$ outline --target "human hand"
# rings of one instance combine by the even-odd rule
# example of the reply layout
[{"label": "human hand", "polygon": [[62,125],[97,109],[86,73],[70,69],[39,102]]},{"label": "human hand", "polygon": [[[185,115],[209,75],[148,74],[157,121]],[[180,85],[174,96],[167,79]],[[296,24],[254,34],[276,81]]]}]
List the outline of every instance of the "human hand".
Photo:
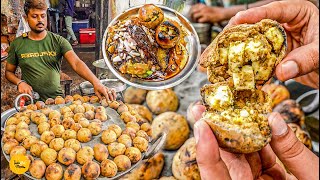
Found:
[{"label": "human hand", "polygon": [[[246,23],[252,24],[266,18],[275,20],[282,24],[282,25],[286,31],[287,37],[288,48],[286,57],[282,61],[276,68],[276,75],[279,80],[283,81],[310,73],[319,70],[319,9],[309,1],[295,0],[287,1],[274,2],[267,5],[250,9],[237,13],[229,22],[228,26]],[[319,88],[319,78],[317,82]]]},{"label": "human hand", "polygon": [[194,22],[205,23],[212,23],[219,22],[223,20],[225,20],[225,9],[220,7],[213,7],[207,6],[203,4],[196,4],[191,7],[190,12],[191,17]]},{"label": "human hand", "polygon": [[17,89],[18,87],[18,92],[22,94],[22,93],[26,93],[32,96],[33,96],[32,91],[33,90],[31,86],[25,82],[20,82],[22,83],[18,84]]},{"label": "human hand", "polygon": [[99,97],[100,100],[104,99],[101,97],[103,96],[105,97],[107,101],[112,101],[116,100],[116,96],[117,96],[115,91],[114,89],[110,89],[106,87],[100,82],[97,83],[92,86],[94,86],[94,90],[95,94]]},{"label": "human hand", "polygon": [[[319,179],[319,164],[318,157],[314,154],[297,139],[295,135],[283,120],[280,114],[272,112],[268,119],[272,132],[272,137],[271,141],[268,145],[258,152],[247,154],[235,154],[227,152],[219,148],[217,141],[210,127],[203,120],[197,121],[194,127],[194,131],[197,144],[197,153],[196,157],[202,179],[211,179],[211,177],[215,177],[215,179],[285,179],[310,179]],[[192,109],[193,118],[200,119],[205,109],[205,107],[201,105],[195,105]],[[280,165],[276,163],[276,156],[277,156],[295,177],[294,177],[286,173]]]}]

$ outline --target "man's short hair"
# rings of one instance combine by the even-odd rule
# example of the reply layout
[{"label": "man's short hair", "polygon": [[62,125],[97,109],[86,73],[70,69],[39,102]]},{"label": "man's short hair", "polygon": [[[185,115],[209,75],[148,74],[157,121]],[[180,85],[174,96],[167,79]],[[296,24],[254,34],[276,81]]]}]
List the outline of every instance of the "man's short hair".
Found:
[{"label": "man's short hair", "polygon": [[47,10],[48,8],[47,4],[45,0],[25,0],[24,9],[26,15],[28,15],[30,9],[34,9]]}]

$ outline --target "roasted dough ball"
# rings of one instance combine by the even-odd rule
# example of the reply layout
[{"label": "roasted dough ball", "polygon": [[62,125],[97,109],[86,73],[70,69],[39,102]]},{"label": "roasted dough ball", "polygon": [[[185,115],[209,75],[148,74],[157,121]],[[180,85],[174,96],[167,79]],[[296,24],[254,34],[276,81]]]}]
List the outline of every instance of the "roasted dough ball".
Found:
[{"label": "roasted dough ball", "polygon": [[37,142],[32,145],[31,144],[30,151],[31,155],[35,156],[36,157],[40,157],[41,153],[46,149],[49,147],[48,146],[45,142],[41,141],[39,141]]},{"label": "roasted dough ball", "polygon": [[88,111],[87,111],[84,113],[84,117],[89,120],[93,120],[95,118],[95,114],[94,111],[90,110]]},{"label": "roasted dough ball", "polygon": [[46,107],[45,103],[42,101],[37,101],[35,104],[38,110],[42,109]]},{"label": "roasted dough ball", "polygon": [[290,98],[290,93],[286,87],[282,85],[270,84],[265,84],[262,88],[262,90],[269,94],[270,98],[271,96],[272,104],[272,108],[274,107],[283,101]]},{"label": "roasted dough ball", "polygon": [[41,160],[45,161],[44,162],[47,166],[51,164],[56,162],[57,158],[57,153],[54,149],[48,148],[47,148],[44,150],[43,151],[40,156]]},{"label": "roasted dough ball", "polygon": [[196,147],[195,138],[190,138],[180,148],[175,155],[173,159],[172,166],[172,172],[175,178],[180,179],[189,179],[200,180],[200,174],[196,159]]},{"label": "roasted dough ball", "polygon": [[67,129],[67,131],[66,129],[62,135],[62,137],[64,140],[73,139],[77,139],[77,132],[71,129]]},{"label": "roasted dough ball", "polygon": [[45,102],[46,105],[53,105],[55,102],[56,101],[52,98],[48,98]]},{"label": "roasted dough ball", "polygon": [[152,124],[152,137],[155,138],[162,132],[166,131],[167,133],[166,142],[164,148],[167,150],[175,150],[177,149],[188,139],[190,130],[187,122],[184,116],[174,112],[166,112],[157,116],[154,120]]},{"label": "roasted dough ball", "polygon": [[90,101],[90,97],[88,96],[83,96],[83,102],[86,103]]},{"label": "roasted dough ball", "polygon": [[109,154],[108,151],[107,146],[106,146],[103,144],[97,143],[99,144],[95,144],[93,148],[94,152],[94,156],[96,160],[100,162],[108,158]]},{"label": "roasted dough ball", "polygon": [[47,122],[47,118],[46,118],[45,114],[39,112],[35,112],[31,114],[31,118],[32,122],[33,122],[38,125],[43,122]]},{"label": "roasted dough ball", "polygon": [[117,173],[118,169],[116,164],[112,161],[112,160],[106,159],[102,161],[100,165],[101,169],[101,175],[105,177],[110,177],[108,178],[114,177]]},{"label": "roasted dough ball", "polygon": [[89,160],[91,161],[87,161],[82,167],[82,173],[85,179],[91,180],[92,179],[97,179],[99,177],[100,173],[100,168],[99,164],[96,163],[96,162]]},{"label": "roasted dough ball", "polygon": [[80,180],[81,178],[81,169],[78,165],[74,164],[70,164],[72,165],[69,165],[66,169],[64,173],[64,180]]},{"label": "roasted dough ball", "polygon": [[77,138],[80,142],[84,143],[88,142],[92,139],[92,135],[91,131],[87,128],[81,128],[77,133]]},{"label": "roasted dough ball", "polygon": [[115,157],[113,161],[114,161],[115,165],[116,164],[119,171],[124,171],[130,168],[131,166],[131,162],[129,158],[127,156],[123,155],[119,155]]},{"label": "roasted dough ball", "polygon": [[48,121],[50,125],[50,127],[52,127],[56,125],[61,125],[61,120],[58,118],[55,117],[53,118]]},{"label": "roasted dough ball", "polygon": [[47,107],[44,108],[39,111],[42,113],[47,117],[48,117],[50,112],[53,111],[51,108]]},{"label": "roasted dough ball", "polygon": [[180,25],[175,21],[171,20],[166,20],[159,25],[156,30],[156,40],[157,42],[162,48],[167,49],[174,47],[180,39],[181,29]]},{"label": "roasted dough ball", "polygon": [[59,104],[65,104],[65,101],[63,97],[59,96],[58,95],[55,99],[55,103],[56,105]]},{"label": "roasted dough ball", "polygon": [[27,104],[27,109],[30,110],[36,111],[37,110],[37,106],[34,104],[29,104],[28,106]]},{"label": "roasted dough ball", "polygon": [[130,127],[127,127],[122,133],[122,134],[126,134],[130,136],[131,139],[134,139],[136,136],[136,130]]},{"label": "roasted dough ball", "polygon": [[128,110],[127,112],[123,112],[120,116],[120,117],[125,123],[132,122],[136,122],[137,121],[135,116],[133,116]]},{"label": "roasted dough ball", "polygon": [[55,125],[49,130],[52,131],[54,133],[55,137],[60,138],[58,137],[62,137],[62,136],[65,131],[65,129],[63,125]]},{"label": "roasted dough ball", "polygon": [[128,106],[126,104],[122,104],[118,107],[117,111],[119,115],[120,114],[124,112],[129,111]]},{"label": "roasted dough ball", "polygon": [[61,180],[63,177],[63,170],[61,165],[57,163],[53,163],[49,165],[46,170],[45,174],[45,178],[48,180]]},{"label": "roasted dough ball", "polygon": [[11,151],[14,147],[19,145],[19,142],[15,139],[9,139],[8,141],[4,143],[3,147],[2,147],[4,152],[7,154],[10,154]]},{"label": "roasted dough ball", "polygon": [[164,154],[160,153],[157,153],[146,162],[137,168],[134,169],[131,173],[126,175],[124,178],[125,179],[157,179],[159,178],[164,166]]},{"label": "roasted dough ball", "polygon": [[117,136],[115,132],[109,129],[105,130],[104,130],[101,135],[101,139],[103,143],[108,144],[115,142],[117,140]]},{"label": "roasted dough ball", "polygon": [[10,131],[12,132],[6,131],[8,132],[4,132],[1,139],[3,143],[5,143],[9,140],[12,139],[16,139],[14,138],[15,134],[15,131]]},{"label": "roasted dough ball", "polygon": [[65,102],[66,104],[70,102],[73,102],[74,100],[74,99],[71,95],[67,95],[65,98]]},{"label": "roasted dough ball", "polygon": [[64,146],[64,147],[71,148],[76,152],[78,152],[80,150],[81,146],[81,144],[78,140],[74,139],[69,139],[65,141]]},{"label": "roasted dough ball", "polygon": [[21,121],[17,120],[19,119],[15,117],[12,117],[8,118],[6,122],[6,126],[11,125],[16,125]]},{"label": "roasted dough ball", "polygon": [[5,132],[15,132],[16,130],[17,125],[6,125],[5,130]]},{"label": "roasted dough ball", "polygon": [[95,112],[98,113],[106,113],[106,111],[105,107],[101,106],[99,106],[95,108]]},{"label": "roasted dough ball", "polygon": [[59,111],[55,110],[54,110],[50,112],[48,117],[49,119],[49,120],[53,118],[55,118],[60,119],[61,115],[61,113]]},{"label": "roasted dough ball", "polygon": [[102,130],[102,126],[101,122],[91,122],[88,127],[89,131],[90,130],[92,134],[93,135],[95,136],[100,134]]},{"label": "roasted dough ball", "polygon": [[309,149],[312,150],[312,143],[311,138],[308,132],[302,129],[301,128],[300,126],[294,123],[288,123],[288,125],[292,130],[295,134],[296,136],[299,140],[301,142]]},{"label": "roasted dough ball", "polygon": [[280,113],[280,114],[286,123],[297,123],[301,126],[304,126],[305,122],[305,117],[304,113],[301,108],[299,104],[294,100],[290,99],[282,101],[280,104],[278,104],[273,110],[273,112],[277,112]]},{"label": "roasted dough ball", "polygon": [[47,122],[43,122],[39,124],[38,127],[38,132],[40,135],[45,131],[49,131],[50,129],[50,124]]},{"label": "roasted dough ball", "polygon": [[125,153],[126,147],[125,145],[117,142],[114,142],[110,144],[109,143],[108,148],[107,146],[110,156],[115,157],[119,155],[123,155]]},{"label": "roasted dough ball", "polygon": [[19,155],[17,154],[22,155],[26,155],[26,150],[23,146],[17,145],[19,146],[15,146],[11,149],[10,153],[10,157],[13,157],[15,155]]},{"label": "roasted dough ball", "polygon": [[152,112],[157,115],[168,111],[175,111],[178,109],[179,101],[177,96],[173,90],[169,89],[163,89],[165,90],[149,91],[147,95],[146,100],[148,106],[151,111]]},{"label": "roasted dough ball", "polygon": [[29,171],[32,177],[39,179],[41,179],[44,175],[46,170],[46,166],[44,162],[42,160],[38,159],[37,159],[33,161],[32,161],[29,168]]},{"label": "roasted dough ball", "polygon": [[15,138],[18,142],[22,142],[25,138],[31,135],[31,134],[30,130],[26,129],[18,129],[16,132],[14,138],[15,136]]},{"label": "roasted dough ball", "polygon": [[75,123],[69,128],[77,132],[83,127],[78,123]]},{"label": "roasted dough ball", "polygon": [[271,112],[271,100],[267,94],[260,90],[248,90],[238,91],[226,84],[222,83],[217,83],[213,85],[205,85],[201,90],[201,95],[206,106],[207,110],[202,117],[209,125],[213,131],[220,147],[228,151],[236,153],[249,153],[257,151],[264,147],[271,139],[271,131],[269,125],[268,126],[267,114]]},{"label": "roasted dough ball", "polygon": [[[85,118],[85,114],[83,113],[76,113],[73,118],[74,122],[77,123],[81,120],[79,119]],[[87,119],[88,119],[88,118],[87,117]]]},{"label": "roasted dough ball", "polygon": [[142,117],[150,122],[152,122],[153,118],[151,111],[145,106],[143,105],[135,104],[134,104],[127,105],[131,108],[134,108],[141,117],[142,115]]},{"label": "roasted dough ball", "polygon": [[140,23],[148,28],[154,29],[162,22],[164,18],[164,14],[162,10],[158,7],[152,4],[146,4],[140,8],[139,9],[138,13],[138,17],[140,21]]},{"label": "roasted dough ball", "polygon": [[59,151],[64,147],[64,145],[65,141],[61,138],[56,138],[52,140],[51,141],[49,145],[50,148],[53,149],[58,152]]},{"label": "roasted dough ball", "polygon": [[30,119],[31,118],[31,114],[35,112],[35,111],[28,109],[23,111],[23,116],[25,116],[29,118]]},{"label": "roasted dough ball", "polygon": [[122,134],[122,136],[121,134],[117,140],[118,142],[124,144],[127,148],[132,146],[132,140],[130,136],[126,134]]},{"label": "roasted dough ball", "polygon": [[128,147],[125,152],[125,156],[127,156],[130,160],[133,164],[134,163],[138,162],[141,158],[141,153],[139,149],[135,147]]},{"label": "roasted dough ball", "polygon": [[[22,116],[18,118],[18,123],[23,121],[27,123],[28,124],[30,124],[30,118],[26,116]],[[36,113],[43,117],[41,119],[43,122],[44,120],[43,119],[47,120],[46,119],[44,115],[44,118],[42,115],[44,114],[40,113]]]},{"label": "roasted dough ball", "polygon": [[30,149],[31,145],[33,145],[35,143],[39,141],[37,137],[33,136],[29,136],[25,138],[21,144],[22,146],[28,150]]},{"label": "roasted dough ball", "polygon": [[69,117],[67,118],[65,118],[62,120],[62,124],[65,129],[70,129],[70,127],[76,122],[72,119],[74,118]]},{"label": "roasted dough ball", "polygon": [[91,161],[94,157],[94,151],[91,147],[87,146],[86,146],[82,148],[77,152],[76,157],[78,163],[82,165],[86,163],[87,161]]},{"label": "roasted dough ball", "polygon": [[51,131],[46,131],[42,133],[40,139],[42,141],[46,143],[47,144],[49,144],[51,140],[55,138],[55,134]]},{"label": "roasted dough ball", "polygon": [[72,111],[68,106],[64,106],[60,108],[60,113],[63,115],[68,112],[72,112]]},{"label": "roasted dough ball", "polygon": [[76,157],[76,152],[71,148],[63,148],[59,151],[58,156],[58,161],[63,164],[67,166],[71,164],[75,161]]},{"label": "roasted dough ball", "polygon": [[120,105],[121,104],[117,101],[112,101],[109,105],[109,107],[115,110],[117,110]]},{"label": "roasted dough ball", "polygon": [[84,103],[83,106],[85,107],[85,111],[88,112],[89,111],[93,111],[94,112],[95,111],[95,107],[91,104]]},{"label": "roasted dough ball", "polygon": [[66,112],[63,116],[64,119],[69,118],[73,118],[75,113],[71,112]]},{"label": "roasted dough ball", "polygon": [[141,137],[147,140],[148,142],[149,140],[150,139],[148,135],[145,131],[141,130],[139,130],[136,134],[137,137]]},{"label": "roasted dough ball", "polygon": [[95,119],[99,119],[100,121],[104,122],[108,120],[108,117],[105,113],[101,112],[97,112],[94,117]]},{"label": "roasted dough ball", "polygon": [[85,118],[81,118],[79,121],[79,123],[83,128],[87,128],[88,127],[90,122]]},{"label": "roasted dough ball", "polygon": [[115,132],[117,137],[119,137],[121,135],[122,131],[121,127],[115,124],[110,124],[112,125],[108,126],[108,130],[109,129]]},{"label": "roasted dough ball", "polygon": [[29,129],[29,127],[27,123],[23,121],[19,122],[16,126],[16,130],[21,129]]},{"label": "roasted dough ball", "polygon": [[84,97],[80,96],[82,95],[77,94],[73,95],[74,102],[75,101],[79,100]]},{"label": "roasted dough ball", "polygon": [[133,143],[134,147],[138,148],[141,152],[146,152],[148,148],[148,141],[144,138],[140,137],[136,137],[133,139]]},{"label": "roasted dough ball", "polygon": [[159,179],[160,180],[177,180],[175,177],[171,176],[164,176]]},{"label": "roasted dough ball", "polygon": [[93,104],[96,103],[98,103],[100,101],[98,97],[96,96],[91,96],[89,102]]},{"label": "roasted dough ball", "polygon": [[126,125],[126,127],[129,127],[133,128],[136,132],[140,130],[140,125],[138,123],[134,122],[128,122]]},{"label": "roasted dough ball", "polygon": [[85,113],[85,108],[81,105],[77,105],[74,110],[73,112],[76,113]]},{"label": "roasted dough ball", "polygon": [[131,86],[129,87],[128,87],[124,93],[124,102],[130,104],[141,104],[146,100],[147,90],[136,88]]},{"label": "roasted dough ball", "polygon": [[[75,107],[78,105],[82,105],[83,101],[83,99],[82,96],[80,100],[75,100],[71,103],[75,105],[77,105]],[[73,110],[74,112],[74,109]]]}]

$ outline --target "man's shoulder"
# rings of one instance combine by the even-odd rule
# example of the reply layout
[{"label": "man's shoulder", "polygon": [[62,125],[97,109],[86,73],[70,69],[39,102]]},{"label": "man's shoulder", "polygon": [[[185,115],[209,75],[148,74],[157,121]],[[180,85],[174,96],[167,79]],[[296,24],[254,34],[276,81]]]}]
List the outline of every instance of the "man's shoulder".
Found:
[{"label": "man's shoulder", "polygon": [[65,39],[65,38],[58,34],[48,31],[48,35],[52,38],[53,38],[61,40]]}]

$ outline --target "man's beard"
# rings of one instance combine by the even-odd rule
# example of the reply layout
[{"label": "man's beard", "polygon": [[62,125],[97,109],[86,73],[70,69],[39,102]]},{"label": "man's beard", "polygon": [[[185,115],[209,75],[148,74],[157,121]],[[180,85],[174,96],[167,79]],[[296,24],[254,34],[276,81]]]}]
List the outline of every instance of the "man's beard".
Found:
[{"label": "man's beard", "polygon": [[[32,31],[38,34],[42,33],[45,29],[45,28],[41,30],[39,30],[35,28],[30,28]],[[43,23],[40,23],[35,26],[41,25],[45,26],[44,25]]]}]

